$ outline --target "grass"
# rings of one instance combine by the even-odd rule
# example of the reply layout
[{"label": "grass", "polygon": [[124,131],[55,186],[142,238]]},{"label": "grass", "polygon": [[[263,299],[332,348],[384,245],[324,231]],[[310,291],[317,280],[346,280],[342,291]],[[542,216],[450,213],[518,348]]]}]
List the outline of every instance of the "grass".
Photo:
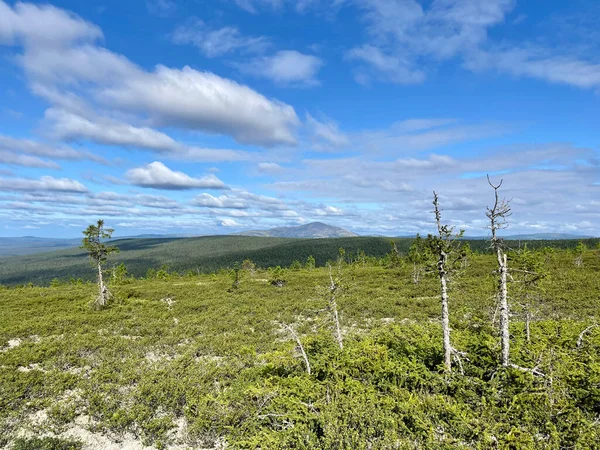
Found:
[{"label": "grass", "polygon": [[[381,449],[396,448],[598,448],[600,437],[600,329],[590,329],[581,348],[575,346],[579,333],[597,320],[600,288],[600,257],[589,250],[581,268],[574,267],[572,254],[560,251],[545,263],[549,273],[532,330],[532,343],[525,342],[524,325],[516,307],[511,330],[513,362],[526,367],[537,367],[547,375],[541,379],[515,369],[498,369],[499,342],[490,320],[494,313],[494,259],[487,255],[474,256],[462,275],[453,282],[450,299],[454,345],[468,354],[463,374],[446,375],[441,369],[442,355],[436,278],[426,277],[417,286],[411,282],[411,267],[388,268],[369,264],[348,264],[343,267],[343,294],[337,299],[346,340],[343,352],[336,347],[327,309],[328,272],[322,268],[284,271],[285,287],[270,285],[271,272],[244,273],[239,288],[232,290],[230,274],[177,276],[148,280],[130,280],[112,288],[116,298],[107,310],[91,310],[95,284],[0,289],[0,433],[0,445],[32,449],[31,439],[46,439],[47,448],[77,448],[68,440],[83,429],[116,441],[145,443],[160,448],[179,443],[190,448],[211,448],[227,442],[231,448]],[[309,377],[292,339],[280,323],[291,324],[300,335],[313,369]],[[14,441],[25,428],[30,434],[30,441]]]}]

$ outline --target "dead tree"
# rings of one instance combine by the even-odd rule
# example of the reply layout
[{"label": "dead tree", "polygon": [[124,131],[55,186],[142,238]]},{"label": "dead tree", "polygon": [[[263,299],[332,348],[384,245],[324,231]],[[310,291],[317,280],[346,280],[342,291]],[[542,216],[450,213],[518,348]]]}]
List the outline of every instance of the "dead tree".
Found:
[{"label": "dead tree", "polygon": [[579,336],[577,342],[577,348],[581,348],[583,344],[583,341],[585,334],[589,332],[593,329],[599,326],[600,325],[596,323],[590,326],[589,326],[582,331]]},{"label": "dead tree", "polygon": [[441,211],[438,196],[434,190],[433,198],[434,211],[438,234],[434,237],[429,235],[428,240],[429,246],[437,260],[436,267],[440,282],[440,290],[442,309],[443,346],[444,354],[444,364],[447,371],[451,371],[452,367],[452,357],[454,356],[461,367],[462,372],[462,365],[460,361],[460,356],[462,353],[453,348],[451,344],[450,332],[448,286],[449,276],[457,264],[461,260],[462,252],[456,242],[464,233],[464,229],[458,233],[454,233],[454,228],[447,225],[442,225],[441,220]]},{"label": "dead tree", "polygon": [[[339,279],[338,281],[334,280],[332,272],[332,267],[328,263],[330,280],[329,291],[329,308],[334,322],[335,330],[335,334],[336,340],[340,349],[343,349],[343,338],[342,336],[337,307],[336,296],[340,288]],[[341,269],[340,264],[337,269]]]},{"label": "dead tree", "polygon": [[285,323],[280,323],[284,328],[288,330],[295,341],[300,351],[305,364],[306,370],[308,375],[312,374],[311,373],[311,368],[308,357],[302,344],[299,337],[293,328],[289,325]]},{"label": "dead tree", "polygon": [[498,185],[494,185],[491,181],[488,174],[487,180],[490,186],[494,189],[495,199],[494,206],[491,208],[487,207],[486,215],[490,221],[489,227],[491,231],[491,246],[496,255],[498,266],[498,291],[497,295],[500,318],[502,365],[506,367],[510,365],[509,357],[510,353],[510,340],[509,327],[510,313],[508,301],[507,283],[508,271],[507,257],[504,251],[504,241],[497,234],[499,230],[507,228],[506,218],[511,216],[511,209],[508,201],[499,198],[499,190],[502,185],[503,179]]},{"label": "dead tree", "polygon": [[95,301],[95,305],[100,308],[104,307],[112,296],[108,288],[104,283],[102,267],[106,263],[108,255],[119,251],[118,247],[106,245],[101,241],[112,238],[113,229],[104,229],[104,220],[98,220],[96,225],[91,225],[83,232],[84,236],[81,247],[87,250],[92,265],[97,268],[98,274],[98,280],[99,294]]},{"label": "dead tree", "polygon": [[414,284],[418,284],[420,280],[423,265],[427,258],[425,244],[423,240],[419,234],[417,234],[416,237],[411,246],[408,253],[408,257],[409,261],[413,263],[413,267],[412,278]]}]

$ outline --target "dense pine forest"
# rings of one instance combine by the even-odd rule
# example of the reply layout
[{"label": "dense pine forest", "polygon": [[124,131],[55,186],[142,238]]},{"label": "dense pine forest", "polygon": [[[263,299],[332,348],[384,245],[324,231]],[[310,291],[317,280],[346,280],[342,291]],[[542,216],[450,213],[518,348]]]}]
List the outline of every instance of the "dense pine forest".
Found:
[{"label": "dense pine forest", "polygon": [[[400,254],[407,255],[415,238],[355,237],[346,238],[304,239],[239,236],[209,236],[190,238],[144,238],[113,240],[113,244],[120,249],[120,253],[110,258],[108,269],[113,268],[123,263],[131,276],[144,277],[163,268],[183,275],[190,271],[197,273],[212,273],[223,269],[228,270],[247,259],[252,260],[259,268],[289,267],[298,263],[304,264],[309,257],[314,257],[316,266],[321,267],[337,259],[339,248],[344,248],[348,261],[363,256],[381,259],[389,253],[393,241]],[[95,281],[95,272],[90,269],[86,250],[78,248],[0,259],[0,284],[11,285],[27,284],[48,285],[55,279],[61,282],[80,279],[84,281]],[[505,242],[508,248],[520,249],[526,246],[531,249],[553,248],[558,249],[574,249],[578,244],[578,240],[513,240]],[[484,239],[468,239],[464,241],[474,252],[491,254],[490,243]],[[583,244],[594,249],[600,239],[582,239]]]}]

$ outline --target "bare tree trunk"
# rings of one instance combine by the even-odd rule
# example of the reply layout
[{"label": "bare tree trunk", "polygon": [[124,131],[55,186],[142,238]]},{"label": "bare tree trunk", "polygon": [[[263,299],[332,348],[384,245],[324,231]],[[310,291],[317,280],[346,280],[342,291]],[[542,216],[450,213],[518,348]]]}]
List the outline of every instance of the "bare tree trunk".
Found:
[{"label": "bare tree trunk", "polygon": [[453,349],[451,345],[450,335],[449,312],[447,285],[447,273],[446,266],[448,255],[443,247],[445,240],[449,235],[447,227],[443,227],[441,221],[441,213],[436,192],[433,192],[434,198],[433,202],[434,210],[440,243],[441,241],[438,256],[437,268],[440,280],[440,285],[442,309],[443,342],[444,360],[444,364],[447,371],[451,373],[452,367],[452,359]]},{"label": "bare tree trunk", "polygon": [[97,302],[98,306],[102,307],[106,305],[105,286],[103,281],[103,277],[101,265],[99,262],[98,267],[98,276],[99,294],[97,300]]},{"label": "bare tree trunk", "polygon": [[501,249],[497,247],[497,256],[499,267],[500,278],[499,279],[499,307],[500,319],[501,341],[502,365],[505,366],[509,366],[510,343],[509,324],[509,309],[507,291],[507,273],[508,269],[507,262],[507,257]]},{"label": "bare tree trunk", "polygon": [[100,308],[105,307],[108,302],[111,296],[111,294],[108,288],[104,283],[103,277],[102,268],[100,263],[98,263],[98,282],[99,294],[95,302],[96,305]]},{"label": "bare tree trunk", "polygon": [[444,358],[444,363],[446,367],[446,370],[451,371],[451,364],[452,348],[450,338],[449,309],[448,302],[446,273],[444,268],[444,264],[447,256],[444,253],[438,264],[438,270],[440,278],[441,293],[442,311],[443,342]]},{"label": "bare tree trunk", "polygon": [[329,302],[330,309],[331,309],[336,329],[336,339],[340,348],[343,349],[343,341],[337,308],[336,296],[336,292],[338,287],[333,279],[331,266],[329,266],[330,282],[330,288],[331,294]]},{"label": "bare tree trunk", "polygon": [[283,323],[282,324],[290,333],[296,342],[298,346],[304,361],[307,372],[309,376],[311,373],[311,369],[309,361],[307,355],[301,342],[298,336],[290,325]]},{"label": "bare tree trunk", "polygon": [[413,282],[414,284],[418,284],[419,282],[420,274],[420,270],[419,266],[415,263],[413,263]]},{"label": "bare tree trunk", "polygon": [[577,348],[581,348],[583,344],[583,340],[586,333],[587,333],[594,328],[600,326],[597,324],[593,324],[582,331],[579,336],[577,342]]},{"label": "bare tree trunk", "polygon": [[502,365],[506,367],[511,365],[509,360],[510,350],[510,341],[509,326],[510,316],[507,291],[507,280],[508,272],[507,257],[503,250],[503,240],[497,236],[497,231],[507,227],[506,218],[512,214],[511,209],[508,202],[499,198],[498,191],[502,184],[502,179],[498,185],[494,185],[491,181],[488,174],[487,180],[490,186],[494,189],[495,199],[493,208],[487,208],[486,216],[490,219],[491,240],[492,248],[495,250],[497,258],[499,275],[498,286],[498,305],[500,318]]}]

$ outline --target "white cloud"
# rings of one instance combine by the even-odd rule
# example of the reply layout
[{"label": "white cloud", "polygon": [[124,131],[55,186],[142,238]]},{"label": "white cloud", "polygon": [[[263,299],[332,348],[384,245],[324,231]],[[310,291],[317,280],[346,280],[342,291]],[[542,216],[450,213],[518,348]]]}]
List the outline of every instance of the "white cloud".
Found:
[{"label": "white cloud", "polygon": [[25,51],[17,59],[24,69],[34,91],[61,107],[76,106],[78,96],[84,96],[89,102],[96,101],[119,112],[133,112],[149,118],[151,123],[158,126],[162,125],[228,135],[243,143],[270,146],[295,144],[294,130],[300,124],[293,107],[276,100],[269,99],[248,87],[208,72],[201,72],[188,67],[177,69],[159,65],[152,71],[146,71],[124,57],[95,44],[102,34],[99,28],[57,8],[18,3],[13,9],[0,0],[0,40],[6,44],[20,43]]},{"label": "white cloud", "polygon": [[45,161],[39,158],[27,155],[18,154],[11,152],[0,150],[0,164],[12,165],[28,167],[43,168],[54,169],[58,169],[61,167],[53,161]]},{"label": "white cloud", "polygon": [[283,169],[280,165],[276,163],[266,162],[262,162],[257,165],[258,170],[260,173],[271,174],[275,174],[280,173]]},{"label": "white cloud", "polygon": [[257,13],[257,6],[261,6],[264,5],[269,7],[273,9],[281,9],[284,0],[234,0],[235,3],[241,8],[253,14]]},{"label": "white cloud", "polygon": [[218,222],[220,226],[225,227],[240,227],[241,225],[237,222],[235,220],[228,218],[224,218],[226,219],[220,219]]},{"label": "white cloud", "polygon": [[[176,159],[210,162],[223,161],[242,161],[251,159],[251,154],[244,151],[225,149],[208,149],[187,145],[176,141],[166,134],[150,127],[137,127],[125,122],[92,114],[87,111],[88,117],[57,108],[51,108],[46,111],[45,116],[54,138],[68,140],[78,140],[83,139],[90,140],[99,144],[146,149],[162,153]],[[0,136],[0,149],[2,145],[2,140]]]},{"label": "white cloud", "polygon": [[447,145],[483,139],[504,134],[510,129],[507,125],[490,123],[474,124],[463,124],[450,119],[420,119],[414,120],[411,119],[393,124],[388,129],[376,130],[366,130],[357,134],[354,139],[359,145],[375,152],[391,152],[420,151],[443,147]]},{"label": "white cloud", "polygon": [[354,48],[347,53],[346,57],[350,60],[358,60],[365,63],[375,70],[370,72],[363,69],[356,74],[356,80],[362,84],[368,84],[372,76],[377,78],[399,84],[417,84],[422,83],[425,79],[425,73],[420,70],[412,68],[412,62],[401,56],[385,54],[382,50],[372,45],[366,44],[361,47]]},{"label": "white cloud", "polygon": [[156,161],[145,166],[128,170],[126,173],[126,178],[132,184],[143,187],[147,187],[156,189],[177,190],[198,189],[202,188],[207,189],[228,189],[226,185],[213,174],[200,178],[193,178],[183,172],[173,171],[160,162]]},{"label": "white cloud", "polygon": [[55,159],[76,160],[88,159],[97,162],[105,164],[106,160],[99,156],[92,154],[89,152],[76,150],[70,147],[49,145],[28,139],[19,139],[0,134],[0,150],[42,157]]},{"label": "white cloud", "polygon": [[46,111],[45,116],[51,123],[53,132],[57,138],[68,140],[84,137],[101,144],[129,147],[139,147],[159,151],[171,150],[179,145],[167,135],[147,127],[136,127],[126,123],[115,120],[97,117],[93,121],[62,109],[51,108]]},{"label": "white cloud", "polygon": [[514,48],[509,50],[501,50],[486,52],[481,52],[471,55],[465,64],[468,68],[478,71],[488,69],[493,69],[519,77],[531,77],[553,83],[567,84],[581,88],[600,88],[600,63],[587,62],[571,55],[565,56],[553,56],[543,49],[525,48]]},{"label": "white cloud", "polygon": [[[352,0],[354,4],[365,12],[364,16],[371,38],[368,43],[350,50],[346,55],[348,59],[361,61],[366,64],[356,74],[357,81],[363,83],[376,79],[402,84],[420,83],[427,77],[423,67],[437,65],[441,61],[458,58],[464,61],[464,68],[475,71],[491,69],[516,76],[533,78],[585,88],[597,89],[600,85],[600,63],[594,53],[587,57],[578,54],[577,41],[571,47],[567,44],[545,46],[523,42],[503,42],[501,46],[488,36],[488,30],[504,21],[516,4],[516,0],[434,0],[426,6],[415,0]],[[554,28],[552,32],[565,32]],[[577,31],[584,30],[582,25]]]},{"label": "white cloud", "polygon": [[247,63],[243,63],[235,65],[242,71],[257,77],[270,79],[276,83],[284,85],[299,85],[308,86],[320,84],[316,76],[323,64],[323,60],[313,55],[304,54],[294,50],[280,51],[273,55],[257,58]]},{"label": "white cloud", "polygon": [[190,203],[195,206],[217,208],[245,209],[249,206],[244,202],[239,200],[234,197],[227,196],[225,195],[217,197],[212,196],[206,192],[195,197]]},{"label": "white cloud", "polygon": [[87,192],[87,188],[78,181],[66,178],[56,178],[49,176],[42,176],[39,180],[20,178],[9,178],[11,179],[0,178],[0,190],[9,191],[47,191],[62,192],[83,193]]},{"label": "white cloud", "polygon": [[155,124],[203,130],[211,133],[231,135],[240,142],[258,144],[269,146],[281,144],[294,145],[296,141],[292,131],[299,123],[298,117],[292,107],[278,101],[270,100],[250,88],[208,72],[202,72],[186,67],[181,70],[158,66],[154,72],[126,78],[122,84],[104,89],[100,94],[104,102],[117,105],[127,110],[148,113]]},{"label": "white cloud", "polygon": [[224,55],[235,51],[258,52],[265,50],[269,45],[268,39],[262,36],[256,37],[251,37],[243,36],[237,27],[228,26],[218,29],[210,29],[202,20],[195,20],[193,22],[177,27],[171,36],[174,43],[179,44],[191,44],[195,46],[207,57],[212,58]]},{"label": "white cloud", "polygon": [[87,22],[73,14],[50,5],[36,5],[28,3],[16,3],[12,8],[3,1],[0,1],[0,41],[12,45],[15,41],[24,40],[28,46],[53,47],[61,47],[82,40],[95,40],[102,37],[102,32],[98,27]]},{"label": "white cloud", "polygon": [[320,207],[314,210],[314,213],[319,216],[339,216],[344,215],[344,211],[340,208],[332,206],[325,205],[321,205]]},{"label": "white cloud", "polygon": [[177,7],[175,1],[171,0],[146,0],[146,6],[149,13],[161,17],[166,17],[172,14],[176,11]]},{"label": "white cloud", "polygon": [[307,112],[306,119],[306,124],[313,141],[315,149],[320,150],[339,149],[349,145],[349,140],[346,134],[340,131],[338,125],[334,122],[328,119],[322,122],[317,120],[309,114]]}]

